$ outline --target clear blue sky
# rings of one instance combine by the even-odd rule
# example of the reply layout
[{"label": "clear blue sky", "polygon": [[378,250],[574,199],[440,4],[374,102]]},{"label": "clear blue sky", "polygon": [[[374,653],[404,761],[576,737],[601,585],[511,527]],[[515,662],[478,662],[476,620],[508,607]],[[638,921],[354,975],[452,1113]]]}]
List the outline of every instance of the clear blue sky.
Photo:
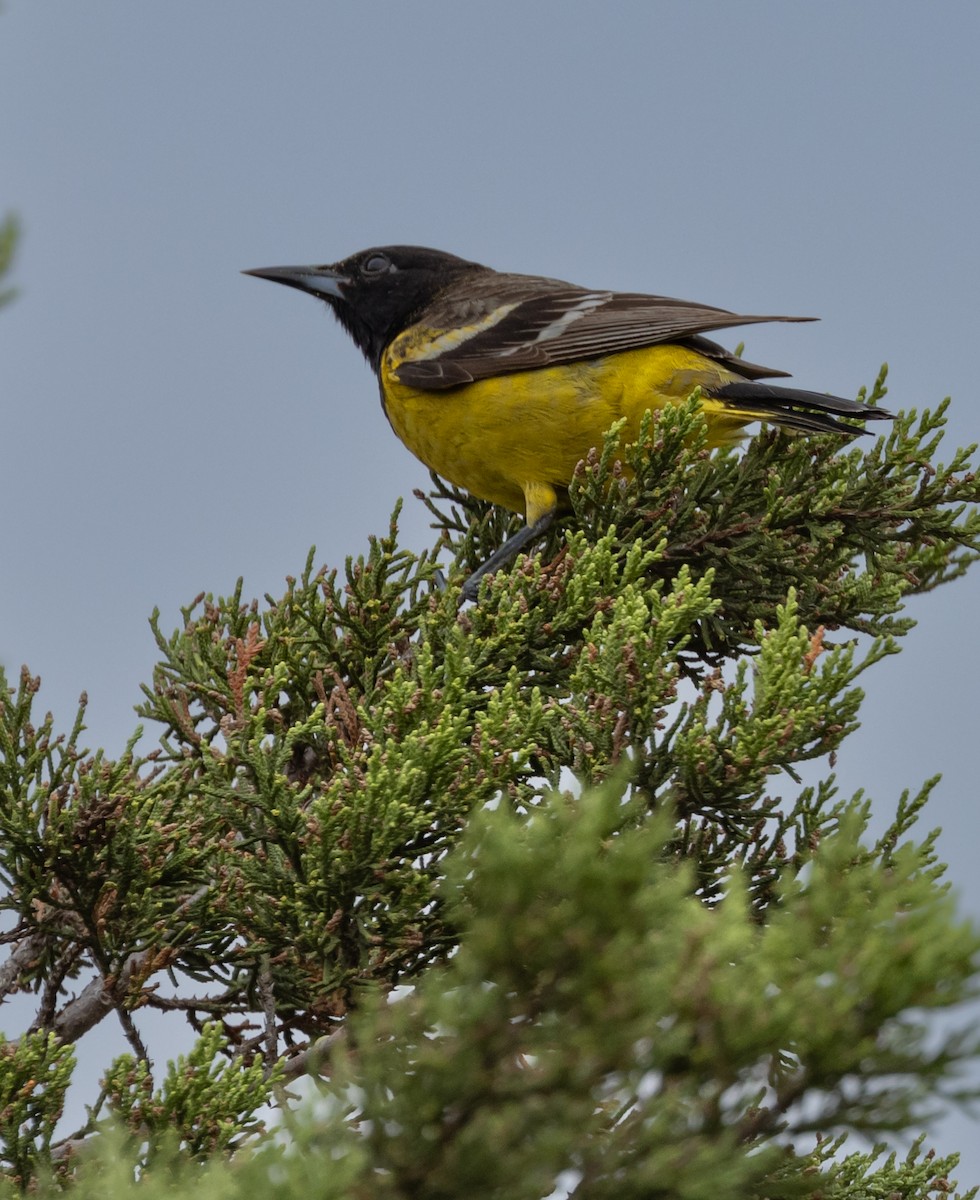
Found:
[{"label": "clear blue sky", "polygon": [[[0,10],[0,211],[17,210],[25,230],[15,278],[23,293],[0,317],[5,502],[0,531],[0,661],[14,674],[22,661],[43,677],[41,701],[68,724],[79,692],[88,690],[90,742],[117,753],[134,726],[133,706],[156,657],[145,618],[158,605],[167,630],[198,591],[229,592],[242,574],[248,595],[277,594],[316,542],[320,560],[339,565],[385,527],[396,497],[407,496],[403,536],[418,549],[428,543],[427,516],[410,493],[428,477],[388,430],[368,367],[320,305],[237,273],[255,265],[332,261],[373,243],[426,243],[505,269],[555,275],[586,285],[660,292],[740,310],[821,315],[822,324],[745,330],[749,357],[789,369],[802,386],[852,395],[890,362],[890,407],[930,407],[951,394],[950,446],[980,438],[975,361],[980,298],[980,7],[972,0],[943,3],[608,3],[499,0],[494,5],[232,0],[57,5],[11,0]],[[885,815],[903,789],[944,771],[930,814],[965,910],[980,914],[977,795],[980,571],[910,607],[919,622],[901,655],[870,673],[863,729],[839,755],[843,792],[865,787]],[[964,1150],[961,1182],[980,1181],[980,1154],[968,1122],[955,1116],[938,1128],[938,1148]]]}]

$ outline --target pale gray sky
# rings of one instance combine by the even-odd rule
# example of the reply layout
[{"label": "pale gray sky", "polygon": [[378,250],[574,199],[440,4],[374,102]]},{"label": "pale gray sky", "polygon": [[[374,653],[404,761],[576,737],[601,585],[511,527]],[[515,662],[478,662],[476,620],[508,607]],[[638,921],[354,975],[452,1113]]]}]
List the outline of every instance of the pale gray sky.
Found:
[{"label": "pale gray sky", "polygon": [[[0,14],[0,211],[19,211],[25,230],[15,278],[23,293],[0,317],[6,503],[0,530],[0,659],[12,674],[23,661],[44,678],[41,699],[67,725],[79,691],[88,690],[90,742],[117,754],[134,724],[132,709],[156,656],[145,618],[158,605],[167,630],[199,590],[227,593],[244,574],[247,595],[277,594],[313,544],[331,565],[363,550],[369,533],[384,531],[396,497],[405,495],[404,540],[419,549],[428,543],[427,517],[410,492],[428,477],[387,428],[368,367],[320,305],[238,274],[242,267],[332,261],[371,244],[417,241],[507,269],[552,275],[593,286],[660,292],[735,309],[821,315],[822,324],[745,330],[749,357],[791,370],[801,386],[852,395],[890,361],[890,407],[930,407],[952,394],[950,446],[980,437],[973,362],[980,302],[979,6],[972,0],[943,3],[690,3],[499,0],[494,5],[232,0],[63,4],[9,0]],[[885,814],[903,789],[944,771],[927,824],[944,826],[940,846],[966,910],[979,915],[977,780],[980,570],[970,579],[911,605],[919,624],[900,655],[869,674],[863,727],[839,756],[843,792],[865,787]],[[939,1129],[937,1147],[964,1151],[961,1182],[980,1181],[980,1155],[969,1122],[954,1116]]]}]

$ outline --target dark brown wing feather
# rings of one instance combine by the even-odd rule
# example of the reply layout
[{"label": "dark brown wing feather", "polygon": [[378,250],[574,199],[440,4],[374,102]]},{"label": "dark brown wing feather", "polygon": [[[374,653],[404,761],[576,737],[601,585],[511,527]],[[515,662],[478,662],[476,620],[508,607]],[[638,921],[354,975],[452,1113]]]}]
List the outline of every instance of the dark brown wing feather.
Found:
[{"label": "dark brown wing feather", "polygon": [[434,357],[407,361],[396,370],[401,383],[427,390],[443,390],[492,376],[574,362],[669,342],[685,343],[750,379],[785,374],[740,361],[718,345],[696,335],[707,331],[762,322],[811,320],[797,317],[746,315],[668,297],[592,290],[545,278],[488,272],[483,281],[469,275],[458,290],[452,285],[425,310],[425,328],[438,332],[472,324],[504,307],[515,306],[497,322]]}]

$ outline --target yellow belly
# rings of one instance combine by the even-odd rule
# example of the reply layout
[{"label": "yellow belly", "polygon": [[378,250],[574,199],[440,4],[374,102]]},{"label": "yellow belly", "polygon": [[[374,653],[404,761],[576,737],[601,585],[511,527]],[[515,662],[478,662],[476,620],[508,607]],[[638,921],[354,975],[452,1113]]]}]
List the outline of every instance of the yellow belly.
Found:
[{"label": "yellow belly", "polygon": [[[559,367],[517,373],[479,381],[446,391],[422,391],[399,384],[394,372],[415,340],[410,329],[387,348],[379,372],[387,415],[397,435],[419,459],[438,474],[476,496],[521,513],[531,522],[563,502],[576,466],[619,419],[626,418],[622,439],[636,440],[644,413],[686,399],[696,386],[712,387],[737,377],[693,351],[668,344]],[[708,421],[713,446],[736,440],[740,426],[749,420],[728,412],[722,403],[707,401],[704,408],[716,410],[716,421]]]}]

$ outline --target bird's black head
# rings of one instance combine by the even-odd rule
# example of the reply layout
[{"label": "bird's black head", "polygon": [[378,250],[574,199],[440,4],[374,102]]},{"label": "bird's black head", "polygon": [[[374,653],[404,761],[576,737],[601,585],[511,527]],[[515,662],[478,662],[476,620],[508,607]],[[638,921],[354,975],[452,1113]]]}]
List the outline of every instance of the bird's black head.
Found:
[{"label": "bird's black head", "polygon": [[412,323],[425,307],[441,292],[461,275],[484,269],[480,265],[437,250],[410,246],[384,246],[361,251],[333,265],[252,269],[244,272],[302,290],[326,301],[374,368],[378,369],[383,351],[389,342]]}]

